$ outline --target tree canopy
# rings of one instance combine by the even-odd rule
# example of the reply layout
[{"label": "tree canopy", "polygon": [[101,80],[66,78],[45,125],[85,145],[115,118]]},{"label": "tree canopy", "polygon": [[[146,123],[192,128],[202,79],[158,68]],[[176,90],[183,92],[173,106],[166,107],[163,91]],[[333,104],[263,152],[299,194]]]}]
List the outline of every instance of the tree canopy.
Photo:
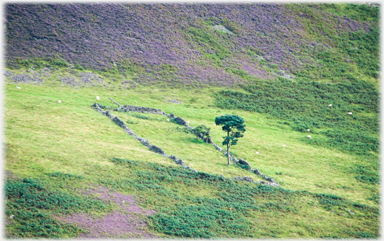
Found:
[{"label": "tree canopy", "polygon": [[223,136],[224,140],[222,144],[227,146],[227,153],[228,165],[230,165],[229,154],[229,150],[230,146],[235,145],[237,144],[238,138],[244,137],[242,133],[246,131],[244,123],[244,119],[239,116],[235,115],[223,115],[225,116],[216,117],[215,120],[215,124],[217,125],[221,125],[223,131],[227,132],[227,136]]}]

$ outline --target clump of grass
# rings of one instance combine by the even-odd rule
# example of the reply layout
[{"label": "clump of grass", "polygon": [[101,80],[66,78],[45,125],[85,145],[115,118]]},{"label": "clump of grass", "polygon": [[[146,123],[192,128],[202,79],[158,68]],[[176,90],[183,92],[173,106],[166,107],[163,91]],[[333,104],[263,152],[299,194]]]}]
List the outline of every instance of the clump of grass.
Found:
[{"label": "clump of grass", "polygon": [[47,173],[47,177],[48,176],[52,178],[56,178],[66,180],[70,180],[83,179],[84,177],[79,175],[75,175],[70,173],[54,172],[50,173]]}]

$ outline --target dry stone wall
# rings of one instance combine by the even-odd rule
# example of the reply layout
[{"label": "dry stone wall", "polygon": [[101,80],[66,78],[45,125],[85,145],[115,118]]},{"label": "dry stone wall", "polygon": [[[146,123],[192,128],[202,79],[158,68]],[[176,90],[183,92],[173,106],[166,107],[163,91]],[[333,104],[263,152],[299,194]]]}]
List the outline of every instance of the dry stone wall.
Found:
[{"label": "dry stone wall", "polygon": [[166,114],[159,109],[146,107],[136,106],[128,105],[124,105],[122,108],[124,111],[129,112],[129,111],[142,113],[157,114],[163,115]]},{"label": "dry stone wall", "polygon": [[[122,120],[117,117],[112,116],[109,111],[105,111],[100,107],[98,103],[93,103],[92,107],[101,113],[107,116],[118,125],[123,128],[125,132],[134,137],[144,145],[148,147],[152,151],[157,153],[172,160],[177,164],[197,172],[197,171],[185,165],[182,159],[178,158],[173,155],[168,155],[159,147],[155,145],[150,145],[149,141],[136,135],[131,129],[126,126]],[[128,111],[144,113],[157,114],[165,115],[170,118],[174,120],[178,124],[183,125],[189,129],[193,129],[193,127],[189,126],[185,120],[181,117],[177,117],[173,114],[168,114],[158,109],[146,107],[127,105],[122,106],[112,100],[115,103],[120,106],[119,111]],[[230,159],[234,164],[239,164],[245,166],[253,173],[259,176],[268,182],[263,181],[259,182],[255,182],[251,177],[235,177],[234,179],[258,184],[262,184],[274,186],[280,186],[274,179],[266,175],[261,173],[258,169],[253,169],[250,164],[246,161],[242,159],[238,159],[229,154]],[[226,151],[212,141],[210,143],[219,151],[226,155],[227,155]],[[109,107],[105,107],[108,109]]]},{"label": "dry stone wall", "polygon": [[148,140],[145,139],[137,135],[128,127],[127,127],[121,119],[112,115],[111,115],[109,111],[105,111],[100,107],[98,103],[94,103],[92,106],[93,108],[102,114],[107,116],[108,117],[119,126],[124,129],[125,132],[132,136],[137,140],[147,147],[152,151],[159,154],[172,160],[177,164],[182,166],[195,172],[198,172],[185,164],[182,159],[176,157],[176,156],[172,155],[170,156],[165,153],[161,148],[155,145],[151,145]]}]

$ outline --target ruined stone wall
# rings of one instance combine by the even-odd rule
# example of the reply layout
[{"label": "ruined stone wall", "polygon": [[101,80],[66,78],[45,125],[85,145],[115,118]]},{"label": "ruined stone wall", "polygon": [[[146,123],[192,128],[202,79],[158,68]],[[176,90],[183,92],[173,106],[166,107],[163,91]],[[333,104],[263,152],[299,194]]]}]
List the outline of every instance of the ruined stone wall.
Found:
[{"label": "ruined stone wall", "polygon": [[[144,145],[148,147],[150,150],[170,159],[179,165],[197,172],[197,171],[185,165],[182,159],[178,158],[173,155],[168,155],[159,147],[155,145],[150,145],[149,141],[136,135],[130,128],[126,126],[122,120],[117,117],[112,116],[109,111],[105,111],[100,107],[98,103],[95,103],[91,106],[99,112],[109,117],[111,120],[124,129],[125,132],[134,137]],[[251,177],[236,177],[233,179],[237,180],[255,183],[258,184],[264,184],[274,186],[280,186],[274,179],[266,175],[261,173],[258,169],[253,169],[250,164],[246,161],[242,159],[238,159],[229,154],[230,159],[233,163],[247,166],[250,171],[255,174],[259,176],[268,182],[267,183],[263,181],[259,182],[255,182]],[[185,120],[180,117],[177,117],[173,114],[168,114],[158,109],[145,107],[125,105],[123,108],[119,108],[120,110],[123,109],[127,111],[131,111],[144,113],[159,114],[165,115],[174,120],[178,124],[185,126],[190,129],[193,129],[193,127],[189,126]],[[212,141],[210,143],[219,151],[226,155],[226,151]]]},{"label": "ruined stone wall", "polygon": [[165,113],[159,109],[147,107],[136,106],[128,105],[124,105],[122,108],[126,111],[128,112],[129,111],[142,113],[157,114],[164,115]]},{"label": "ruined stone wall", "polygon": [[93,108],[102,114],[107,116],[108,117],[119,126],[124,129],[125,132],[132,136],[137,140],[147,147],[152,151],[159,154],[172,160],[177,164],[182,166],[195,172],[198,172],[185,164],[182,159],[176,157],[176,156],[172,155],[168,155],[159,147],[155,145],[151,145],[148,140],[145,139],[137,135],[128,127],[127,127],[121,119],[112,115],[111,115],[109,111],[105,111],[100,107],[98,103],[94,103],[92,106]]}]

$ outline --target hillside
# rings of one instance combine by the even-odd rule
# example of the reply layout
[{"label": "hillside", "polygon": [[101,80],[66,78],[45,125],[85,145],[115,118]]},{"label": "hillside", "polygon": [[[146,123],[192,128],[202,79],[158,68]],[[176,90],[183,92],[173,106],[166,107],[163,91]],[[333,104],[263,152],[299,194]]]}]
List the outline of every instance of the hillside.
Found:
[{"label": "hillside", "polygon": [[[376,238],[380,238],[379,72],[379,6],[374,4],[69,4],[6,4],[6,62],[4,77],[5,237],[14,239],[29,238],[309,238]],[[239,115],[245,120],[246,132],[230,150],[232,161],[228,167],[222,140],[225,133],[215,122],[215,117],[227,114]],[[211,144],[199,139],[193,132],[200,124],[210,128]]]},{"label": "hillside", "polygon": [[357,78],[374,81],[378,76],[379,9],[376,5],[358,4],[191,4],[6,4],[7,65],[14,68],[24,65],[37,67],[43,65],[42,60],[59,64],[69,64],[78,69],[88,68],[107,72],[118,81],[134,81],[141,84],[192,85],[211,84],[220,85],[230,85],[247,82],[257,79],[270,80],[280,77],[288,78],[303,77],[313,80],[330,80],[339,81]]}]

